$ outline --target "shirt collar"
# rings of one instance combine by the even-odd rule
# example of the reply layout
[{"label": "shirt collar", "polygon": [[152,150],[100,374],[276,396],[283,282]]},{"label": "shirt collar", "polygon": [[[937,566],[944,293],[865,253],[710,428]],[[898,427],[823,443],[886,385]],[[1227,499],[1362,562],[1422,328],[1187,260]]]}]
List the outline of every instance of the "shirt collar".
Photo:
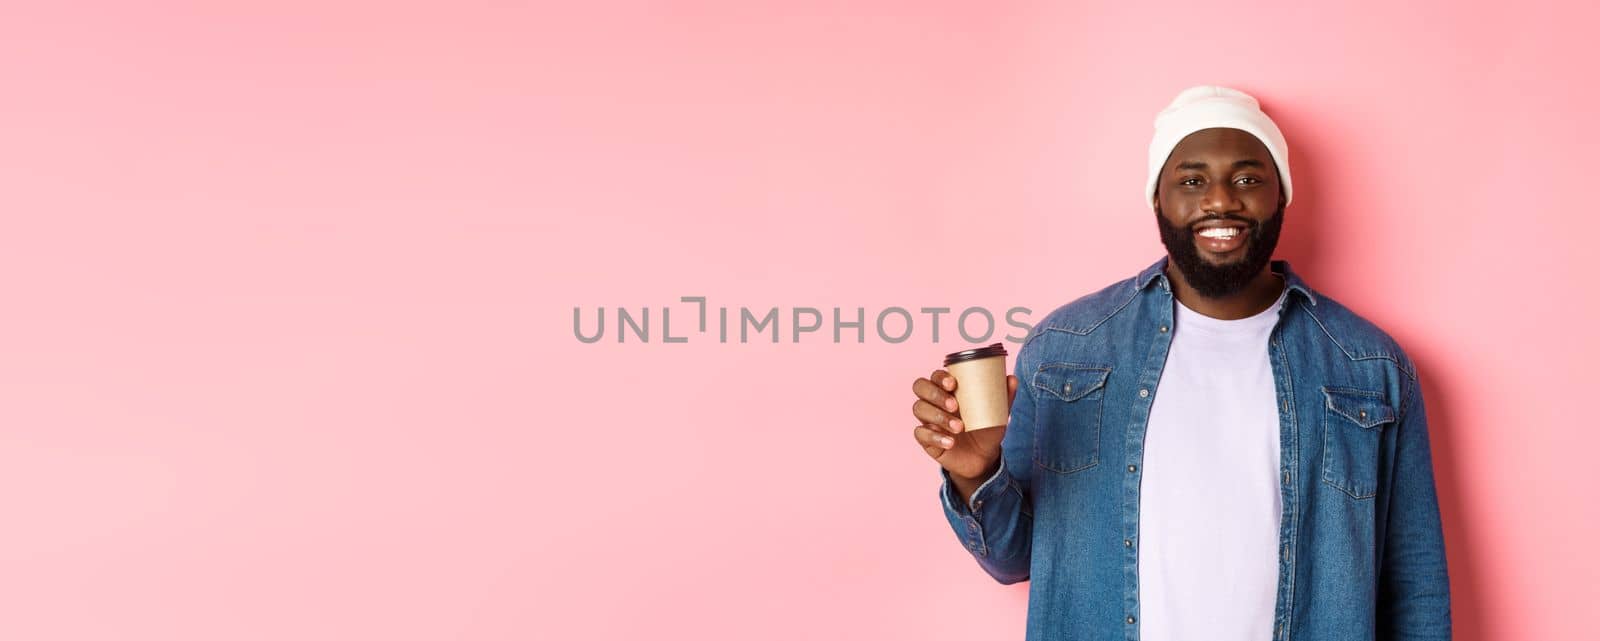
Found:
[{"label": "shirt collar", "polygon": [[[1284,259],[1275,259],[1270,261],[1272,271],[1283,276],[1285,280],[1287,288],[1290,292],[1296,292],[1312,305],[1316,305],[1317,297],[1313,291],[1292,269],[1288,261]],[[1166,254],[1141,271],[1134,280],[1135,290],[1142,291],[1153,281],[1159,281],[1164,290],[1171,292],[1171,286],[1164,270],[1169,259]]]}]

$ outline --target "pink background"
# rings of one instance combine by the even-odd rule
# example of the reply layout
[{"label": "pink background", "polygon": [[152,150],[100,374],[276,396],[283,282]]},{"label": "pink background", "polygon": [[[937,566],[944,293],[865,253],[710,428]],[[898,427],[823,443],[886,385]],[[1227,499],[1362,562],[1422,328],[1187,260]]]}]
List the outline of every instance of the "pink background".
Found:
[{"label": "pink background", "polygon": [[[1460,640],[1586,637],[1600,568],[1594,479],[1597,288],[1594,284],[1597,14],[1583,3],[1136,4],[719,3],[171,2],[0,7],[0,329],[0,639],[1020,639],[1027,585],[1000,586],[983,574],[941,519],[935,466],[912,440],[909,384],[960,342],[919,331],[911,342],[832,345],[826,329],[801,343],[580,344],[572,334],[572,308],[676,306],[681,295],[734,307],[1030,306],[1033,316],[1137,271],[1163,252],[1141,192],[1150,119],[1178,89],[1216,82],[1255,92],[1288,134],[1297,188],[1279,251],[1316,286],[1384,326],[1413,354],[1426,382]],[[966,270],[952,271],[951,253],[976,241],[992,248]]]}]

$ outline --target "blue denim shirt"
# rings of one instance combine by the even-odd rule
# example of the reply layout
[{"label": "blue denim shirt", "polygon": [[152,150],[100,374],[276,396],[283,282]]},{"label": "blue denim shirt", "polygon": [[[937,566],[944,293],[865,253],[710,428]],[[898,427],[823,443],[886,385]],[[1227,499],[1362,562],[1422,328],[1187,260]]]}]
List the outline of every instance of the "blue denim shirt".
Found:
[{"label": "blue denim shirt", "polygon": [[[1064,305],[1037,323],[1014,359],[1019,386],[1003,440],[1001,464],[964,505],[944,469],[940,497],[949,525],[983,570],[1004,585],[1030,579],[1026,639],[1042,641],[1138,639],[1140,608],[1138,579],[1140,479],[1146,426],[1173,335],[1174,301],[1163,257],[1140,273]],[[1282,510],[1274,640],[1345,641],[1364,639],[1450,639],[1451,627],[1447,571],[1423,399],[1414,364],[1394,340],[1375,325],[1302,282],[1284,260],[1272,260],[1271,269],[1284,277],[1289,290],[1268,345],[1279,410]]]}]

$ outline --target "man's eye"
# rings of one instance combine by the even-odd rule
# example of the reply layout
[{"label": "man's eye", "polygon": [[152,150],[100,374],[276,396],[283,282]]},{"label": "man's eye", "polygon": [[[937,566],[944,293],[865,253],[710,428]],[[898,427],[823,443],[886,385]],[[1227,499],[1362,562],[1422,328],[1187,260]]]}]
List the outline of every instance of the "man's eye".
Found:
[{"label": "man's eye", "polygon": [[1188,178],[1180,180],[1180,185],[1187,186],[1194,186],[1199,184],[1199,178]]},{"label": "man's eye", "polygon": [[1261,182],[1260,180],[1254,177],[1245,176],[1247,177],[1242,177],[1235,182],[1242,184],[1257,184]]}]

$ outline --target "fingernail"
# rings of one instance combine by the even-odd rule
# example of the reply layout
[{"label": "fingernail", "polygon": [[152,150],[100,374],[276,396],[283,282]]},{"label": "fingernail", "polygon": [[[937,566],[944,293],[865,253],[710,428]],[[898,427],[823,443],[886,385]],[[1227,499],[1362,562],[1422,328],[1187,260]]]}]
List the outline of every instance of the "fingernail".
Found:
[{"label": "fingernail", "polygon": [[953,447],[954,443],[953,439],[949,437],[941,437],[941,443],[945,448]]},{"label": "fingernail", "polygon": [[949,427],[954,431],[959,432],[964,429],[964,423],[959,419],[952,419],[949,424]]},{"label": "fingernail", "polygon": [[947,390],[952,388],[954,383],[952,379],[948,378],[942,380],[942,386]]},{"label": "fingernail", "polygon": [[949,411],[955,411],[956,407],[956,399],[947,397],[944,402],[945,408]]}]

